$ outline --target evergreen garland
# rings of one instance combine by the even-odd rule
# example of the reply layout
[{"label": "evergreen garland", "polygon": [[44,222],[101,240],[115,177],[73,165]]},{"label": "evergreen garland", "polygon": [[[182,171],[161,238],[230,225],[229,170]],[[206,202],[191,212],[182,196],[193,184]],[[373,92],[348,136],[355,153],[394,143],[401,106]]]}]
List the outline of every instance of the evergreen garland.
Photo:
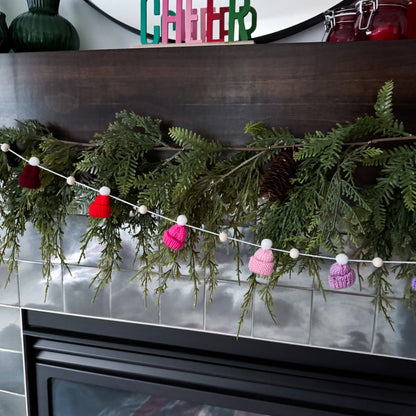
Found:
[{"label": "evergreen garland", "polygon": [[[327,133],[317,131],[299,140],[286,129],[272,128],[260,122],[249,122],[244,131],[252,137],[244,150],[230,152],[219,143],[207,140],[195,133],[179,127],[171,127],[167,138],[162,134],[161,121],[122,111],[102,134],[97,134],[90,146],[60,141],[44,126],[35,121],[28,121],[15,128],[0,128],[0,142],[8,144],[25,158],[37,156],[43,166],[65,176],[74,175],[79,181],[97,189],[103,186],[111,187],[111,195],[134,205],[144,205],[170,219],[185,213],[190,224],[218,233],[225,229],[237,239],[245,239],[240,230],[248,225],[254,229],[257,243],[265,238],[271,239],[274,247],[289,250],[294,247],[303,252],[315,254],[324,252],[334,256],[352,246],[354,258],[371,259],[377,255],[386,260],[398,257],[404,260],[416,260],[416,146],[398,145],[390,149],[379,148],[374,142],[381,138],[410,136],[393,116],[393,82],[389,81],[380,89],[373,115],[366,115],[344,124],[338,124]],[[194,283],[196,301],[199,284],[205,279],[211,298],[218,283],[217,247],[222,244],[216,235],[200,233],[191,228],[183,250],[174,251],[161,244],[163,231],[171,225],[167,220],[139,214],[129,205],[113,198],[111,218],[106,219],[90,218],[81,242],[81,259],[93,238],[103,245],[98,273],[90,282],[97,292],[111,280],[112,273],[120,268],[121,230],[127,231],[136,241],[137,272],[133,279],[139,282],[145,294],[149,292],[149,283],[161,269],[160,283],[155,292],[160,296],[168,287],[170,279],[178,279],[185,273]],[[1,152],[0,157],[0,226],[5,232],[0,245],[0,261],[8,264],[10,275],[17,267],[19,244],[27,222],[32,222],[40,233],[44,275],[48,286],[54,258],[67,268],[62,247],[62,227],[67,216],[92,202],[95,192],[66,185],[62,179],[42,170],[41,188],[36,190],[21,189],[17,182],[24,165],[11,154]],[[272,314],[272,291],[283,274],[294,276],[305,269],[316,278],[322,288],[320,270],[322,259],[303,256],[296,260],[284,253],[275,253],[275,272],[267,278],[250,275],[248,289],[244,298],[240,326],[257,292]],[[367,279],[377,290],[375,301],[390,323],[388,296],[391,292],[391,277],[407,280],[405,298],[414,308],[414,295],[410,284],[416,269],[414,265],[402,264],[393,268],[386,265],[373,271]],[[286,192],[274,201],[258,197],[265,167],[284,149],[294,149],[297,169],[284,177]],[[379,169],[374,185],[363,185],[357,179],[357,167]],[[230,240],[236,251],[236,276],[240,278],[243,262],[239,253],[240,242]],[[171,151],[172,141],[176,149],[172,156],[162,159],[155,157],[155,149]],[[360,147],[354,144],[358,141],[365,141]]]}]

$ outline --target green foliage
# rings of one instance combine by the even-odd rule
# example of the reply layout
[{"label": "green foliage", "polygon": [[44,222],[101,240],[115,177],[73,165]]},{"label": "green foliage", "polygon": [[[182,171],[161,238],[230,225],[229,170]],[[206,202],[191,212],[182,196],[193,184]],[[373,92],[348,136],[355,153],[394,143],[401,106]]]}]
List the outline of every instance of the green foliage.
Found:
[{"label": "green foliage", "polygon": [[[275,269],[271,276],[260,278],[253,274],[243,284],[247,286],[239,327],[250,310],[255,296],[264,302],[273,320],[273,293],[282,275],[294,277],[304,272],[314,277],[322,290],[321,273],[322,259],[312,255],[323,254],[333,257],[342,251],[362,260],[379,256],[386,260],[393,258],[416,259],[416,145],[399,145],[385,149],[376,143],[377,139],[409,136],[402,124],[393,117],[393,82],[389,81],[379,91],[372,115],[366,115],[336,126],[329,131],[308,133],[302,138],[295,138],[288,129],[270,127],[261,122],[249,122],[244,131],[251,137],[244,149],[229,149],[184,128],[171,127],[166,138],[162,133],[161,121],[124,111],[117,114],[115,120],[87,146],[57,140],[47,128],[35,121],[24,122],[17,128],[0,128],[0,141],[8,144],[26,159],[37,155],[45,168],[59,173],[62,178],[42,170],[41,177],[42,187],[38,190],[21,189],[17,181],[25,163],[10,153],[0,153],[0,223],[4,237],[0,244],[0,261],[8,264],[10,275],[17,267],[21,238],[29,221],[40,233],[44,276],[48,287],[54,262],[67,266],[62,248],[62,228],[68,214],[88,205],[95,197],[95,191],[80,186],[68,187],[63,179],[70,175],[76,176],[77,181],[96,189],[106,185],[111,188],[112,215],[107,219],[90,218],[81,242],[80,260],[93,240],[102,246],[98,274],[90,281],[97,294],[121,267],[122,234],[128,232],[136,242],[133,280],[139,283],[145,296],[149,293],[152,280],[157,279],[156,293],[160,298],[171,282],[187,275],[193,283],[196,303],[201,285],[205,284],[211,301],[219,279],[218,251],[220,243],[217,234],[225,229],[232,238],[227,243],[235,254],[235,275],[238,280],[245,265],[240,252],[241,240],[246,240],[241,230],[251,227],[258,243],[264,238],[272,239],[274,248],[289,250],[294,247],[312,256],[293,260],[285,253],[275,252]],[[298,167],[289,191],[281,200],[273,203],[259,197],[259,184],[269,163],[283,149],[294,152]],[[394,268],[384,266],[373,271],[367,279],[377,290],[374,302],[392,324],[389,314],[392,276],[406,281],[405,300],[414,306],[414,294],[409,287],[416,268],[413,264],[402,264]],[[178,252],[170,250],[161,241],[164,232],[180,214],[185,214],[190,225],[185,247]],[[362,169],[376,170],[377,174],[372,184],[362,184]],[[149,213],[141,216],[136,209],[143,204],[149,208]],[[204,228],[212,233],[201,233],[193,227]],[[364,279],[359,269],[359,282]]]},{"label": "green foliage", "polygon": [[[260,238],[271,238],[276,246],[289,250],[292,246],[308,253],[329,253],[332,257],[348,248],[352,254],[369,258],[380,256],[385,260],[397,255],[405,259],[414,257],[416,248],[413,223],[414,217],[416,179],[414,175],[416,151],[414,146],[401,146],[388,150],[370,146],[372,140],[384,137],[407,136],[402,124],[393,119],[392,98],[393,82],[387,82],[378,93],[374,116],[366,115],[344,125],[339,124],[327,134],[320,132],[306,135],[304,144],[294,156],[299,162],[298,173],[290,192],[284,200],[266,206],[263,211],[263,219],[257,230]],[[388,282],[388,268],[374,270],[369,279],[370,283],[377,288],[376,302],[379,308],[388,318],[390,286]],[[370,187],[357,184],[356,168],[360,166],[381,166],[375,185]],[[297,264],[279,256],[278,275],[295,271]],[[320,280],[320,259],[309,259],[306,266],[310,275]],[[346,145],[355,141],[368,141],[368,145],[354,148]],[[415,267],[408,267],[406,278],[411,279],[415,271]]]},{"label": "green foliage", "polygon": [[[0,199],[4,202],[0,205],[1,219],[0,227],[7,231],[0,244],[0,261],[8,264],[9,271],[8,282],[13,271],[17,271],[17,261],[20,250],[20,240],[26,229],[26,224],[31,222],[41,235],[40,251],[41,250],[43,273],[46,280],[46,293],[48,288],[54,263],[57,259],[66,268],[65,258],[62,249],[62,230],[69,207],[74,197],[74,192],[63,184],[62,179],[48,172],[41,171],[41,188],[37,190],[23,189],[18,186],[18,178],[23,169],[23,165],[10,153],[2,154],[1,167],[1,176]],[[22,123],[19,129],[2,129],[0,135],[2,140],[10,145],[12,149],[19,149],[26,159],[36,155],[40,158],[42,165],[62,175],[68,176],[72,170],[74,161],[80,154],[80,148],[75,145],[70,148],[57,140],[52,135],[45,127],[34,121]]]}]

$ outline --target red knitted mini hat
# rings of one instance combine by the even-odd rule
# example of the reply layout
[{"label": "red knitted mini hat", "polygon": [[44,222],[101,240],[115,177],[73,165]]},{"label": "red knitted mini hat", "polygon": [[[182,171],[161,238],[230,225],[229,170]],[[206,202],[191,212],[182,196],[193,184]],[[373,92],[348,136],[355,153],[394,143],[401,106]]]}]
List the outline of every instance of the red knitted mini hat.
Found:
[{"label": "red knitted mini hat", "polygon": [[92,217],[102,218],[106,218],[110,217],[111,213],[110,198],[109,196],[111,191],[109,187],[102,187],[99,191],[100,193],[90,205],[89,208],[89,215]]},{"label": "red knitted mini hat", "polygon": [[26,188],[33,189],[37,189],[41,187],[40,177],[39,176],[40,170],[38,166],[40,162],[37,157],[31,157],[28,164],[24,168],[22,173],[20,174],[18,182],[19,186]]},{"label": "red knitted mini hat", "polygon": [[184,246],[187,234],[187,231],[185,226],[187,222],[187,219],[185,215],[180,215],[177,219],[177,223],[164,232],[163,238],[163,242],[170,248],[174,250],[180,250]]}]

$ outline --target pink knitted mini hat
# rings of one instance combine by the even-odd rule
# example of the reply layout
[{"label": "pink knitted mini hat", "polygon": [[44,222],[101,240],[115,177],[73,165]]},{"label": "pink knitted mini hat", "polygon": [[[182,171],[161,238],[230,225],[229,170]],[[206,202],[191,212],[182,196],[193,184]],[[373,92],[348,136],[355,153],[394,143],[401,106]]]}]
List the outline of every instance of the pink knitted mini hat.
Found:
[{"label": "pink knitted mini hat", "polygon": [[355,273],[348,264],[348,257],[344,254],[340,254],[336,256],[336,263],[333,264],[330,269],[330,273],[328,279],[329,284],[332,289],[344,289],[349,287],[353,285],[356,279]]},{"label": "pink knitted mini hat", "polygon": [[274,267],[274,258],[273,254],[271,250],[272,245],[272,241],[268,239],[264,239],[261,243],[261,248],[256,251],[249,261],[249,270],[254,273],[264,276],[269,276],[272,274]]},{"label": "pink knitted mini hat", "polygon": [[174,250],[180,250],[184,246],[187,234],[187,231],[185,226],[187,222],[187,219],[185,215],[180,215],[177,219],[177,223],[164,232],[163,238],[163,242],[170,248]]}]

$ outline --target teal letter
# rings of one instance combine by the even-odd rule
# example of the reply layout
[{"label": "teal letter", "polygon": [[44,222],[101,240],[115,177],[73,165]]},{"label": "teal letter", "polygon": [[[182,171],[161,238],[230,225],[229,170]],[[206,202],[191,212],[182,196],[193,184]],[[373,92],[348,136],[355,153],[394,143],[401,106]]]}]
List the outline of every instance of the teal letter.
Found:
[{"label": "teal letter", "polygon": [[[152,44],[158,44],[160,40],[160,26],[154,26],[154,31],[153,40],[150,44],[147,40],[147,0],[141,0],[141,26],[140,24],[141,32],[141,42],[143,45]],[[160,0],[154,0],[154,16],[160,15]]]}]

